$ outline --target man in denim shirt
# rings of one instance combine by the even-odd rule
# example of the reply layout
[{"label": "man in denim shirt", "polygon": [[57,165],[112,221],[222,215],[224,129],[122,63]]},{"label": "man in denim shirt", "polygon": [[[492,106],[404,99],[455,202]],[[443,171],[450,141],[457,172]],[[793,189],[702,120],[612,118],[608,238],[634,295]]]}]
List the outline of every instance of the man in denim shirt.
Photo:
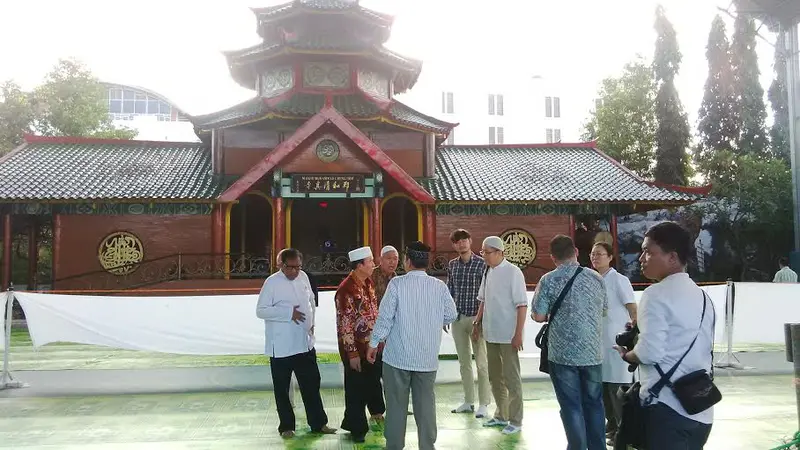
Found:
[{"label": "man in denim shirt", "polygon": [[[583,270],[577,277],[549,326],[549,357],[551,378],[561,410],[561,416],[568,442],[568,450],[602,450],[606,449],[605,434],[605,419],[602,395],[602,373],[603,351],[602,321],[608,305],[603,278],[593,270]],[[544,275],[537,286],[534,296],[532,318],[539,323],[547,321],[552,307],[568,282],[580,266],[577,260],[577,250],[571,237],[558,234],[550,243],[550,255],[557,268]]]}]

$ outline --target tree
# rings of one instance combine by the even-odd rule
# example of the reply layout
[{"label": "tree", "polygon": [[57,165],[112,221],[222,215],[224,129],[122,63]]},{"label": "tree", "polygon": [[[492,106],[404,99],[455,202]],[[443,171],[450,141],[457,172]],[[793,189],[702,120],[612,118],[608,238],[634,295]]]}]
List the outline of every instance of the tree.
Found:
[{"label": "tree", "polygon": [[730,47],[726,35],[725,24],[718,14],[713,21],[706,49],[709,73],[705,86],[705,92],[699,112],[698,135],[699,141],[694,153],[695,159],[702,173],[712,181],[720,178],[731,169],[733,153],[739,134],[735,117],[735,101],[733,89],[733,77],[730,60]]},{"label": "tree", "polygon": [[24,134],[31,132],[31,125],[34,115],[34,110],[31,95],[22,91],[19,85],[11,81],[7,81],[0,86],[0,155],[4,154],[22,143]]},{"label": "tree", "polygon": [[114,126],[109,118],[105,88],[82,63],[71,59],[62,59],[46,77],[44,83],[33,91],[37,112],[33,127],[44,136],[82,136],[127,139],[131,139],[136,136],[136,132],[127,128]]},{"label": "tree", "polygon": [[654,155],[656,127],[655,108],[656,87],[651,66],[640,59],[626,65],[622,74],[618,77],[612,77],[603,79],[599,93],[600,104],[591,115],[589,120],[585,125],[583,140],[596,140],[600,148],[613,158],[643,178],[652,178],[652,162]]},{"label": "tree", "polygon": [[738,154],[744,154],[762,156],[766,156],[768,143],[765,123],[766,117],[766,109],[764,101],[764,91],[759,80],[758,58],[756,51],[756,29],[754,21],[745,14],[738,14],[735,21],[731,50],[731,63],[735,112],[734,116],[737,121],[739,132],[735,150]]},{"label": "tree", "polygon": [[775,77],[768,91],[768,96],[774,115],[774,122],[770,131],[770,148],[772,157],[781,159],[788,164],[790,163],[789,122],[788,99],[788,95],[786,79],[786,54],[784,34],[781,30],[778,36],[775,52],[774,68],[775,72]]},{"label": "tree", "polygon": [[686,150],[689,144],[690,134],[687,115],[684,111],[674,84],[674,78],[678,71],[682,57],[678,45],[674,28],[665,15],[664,8],[660,4],[656,10],[655,28],[657,32],[654,61],[655,78],[658,88],[655,104],[655,113],[657,121],[655,164],[654,175],[656,181],[673,184],[686,185],[689,173],[689,162]]}]

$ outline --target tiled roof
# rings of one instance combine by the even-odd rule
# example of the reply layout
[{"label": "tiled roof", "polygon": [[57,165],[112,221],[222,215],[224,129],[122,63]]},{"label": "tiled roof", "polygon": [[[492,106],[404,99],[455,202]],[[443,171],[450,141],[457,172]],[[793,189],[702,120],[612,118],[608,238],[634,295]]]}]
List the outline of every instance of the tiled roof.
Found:
[{"label": "tiled roof", "polygon": [[[295,117],[301,119],[310,117],[320,111],[325,103],[325,95],[297,93],[271,107],[260,97],[255,98],[221,111],[201,116],[197,116],[190,118],[196,128],[202,131],[233,126],[273,113],[283,116]],[[455,125],[423,114],[401,103],[394,100],[387,107],[382,108],[361,94],[338,95],[332,98],[333,107],[349,119],[366,119],[386,117],[403,124],[439,133],[449,132]]]},{"label": "tiled roof", "polygon": [[519,146],[446,146],[438,149],[436,157],[436,178],[421,181],[424,187],[439,201],[482,201],[591,202],[644,202],[685,203],[701,198],[700,194],[689,189],[662,187],[643,180],[595,148],[592,143],[576,144],[554,144]]},{"label": "tiled roof", "polygon": [[252,11],[256,14],[259,19],[267,19],[276,18],[291,12],[297,9],[306,9],[320,11],[327,11],[338,12],[350,10],[364,15],[371,18],[385,22],[392,22],[392,16],[372,10],[360,6],[358,1],[354,0],[294,0],[294,1],[274,6],[259,8],[252,8]]},{"label": "tiled roof", "polygon": [[77,138],[46,138],[26,137],[27,143],[0,160],[0,200],[8,201],[113,199],[194,200],[214,199],[224,190],[220,180],[211,175],[210,151],[201,144],[187,143],[132,141]]}]

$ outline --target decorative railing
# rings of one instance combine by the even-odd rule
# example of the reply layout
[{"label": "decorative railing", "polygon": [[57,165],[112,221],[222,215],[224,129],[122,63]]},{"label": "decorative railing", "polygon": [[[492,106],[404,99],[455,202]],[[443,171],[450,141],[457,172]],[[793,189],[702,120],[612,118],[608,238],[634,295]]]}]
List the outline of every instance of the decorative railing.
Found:
[{"label": "decorative railing", "polygon": [[[169,281],[192,280],[262,279],[268,277],[275,269],[271,257],[240,254],[180,253],[113,267],[108,270],[100,270],[56,279],[53,284],[53,289],[64,290],[115,290],[134,289]],[[320,285],[337,285],[350,271],[350,262],[346,253],[330,253],[323,255],[304,255],[303,270],[318,279]],[[434,276],[446,276],[447,262],[458,255],[454,252],[434,253],[428,273]],[[402,262],[397,273],[403,273]]]}]

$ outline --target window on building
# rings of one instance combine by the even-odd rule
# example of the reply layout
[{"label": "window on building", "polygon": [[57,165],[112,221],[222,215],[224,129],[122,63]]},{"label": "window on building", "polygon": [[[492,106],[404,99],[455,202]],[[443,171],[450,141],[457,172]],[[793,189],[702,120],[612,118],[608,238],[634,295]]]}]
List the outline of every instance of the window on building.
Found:
[{"label": "window on building", "polygon": [[452,92],[446,92],[442,91],[442,113],[447,114],[454,114],[454,96]]},{"label": "window on building", "polygon": [[450,133],[447,138],[445,143],[447,144],[445,145],[454,145],[454,130],[451,130]]},{"label": "window on building", "polygon": [[561,142],[561,130],[559,129],[554,129],[553,132],[553,141],[557,143]]},{"label": "window on building", "polygon": [[552,117],[553,110],[553,106],[552,97],[546,97],[545,100],[545,117]]},{"label": "window on building", "polygon": [[503,95],[499,94],[488,94],[488,115],[497,115],[501,116],[504,115],[503,99]]},{"label": "window on building", "polygon": [[561,118],[560,109],[560,97],[554,97],[553,100],[553,117],[557,118]]},{"label": "window on building", "polygon": [[547,129],[546,130],[546,143],[553,143],[553,129],[549,128]]},{"label": "window on building", "polygon": [[504,131],[503,127],[489,127],[489,144],[504,144]]}]

